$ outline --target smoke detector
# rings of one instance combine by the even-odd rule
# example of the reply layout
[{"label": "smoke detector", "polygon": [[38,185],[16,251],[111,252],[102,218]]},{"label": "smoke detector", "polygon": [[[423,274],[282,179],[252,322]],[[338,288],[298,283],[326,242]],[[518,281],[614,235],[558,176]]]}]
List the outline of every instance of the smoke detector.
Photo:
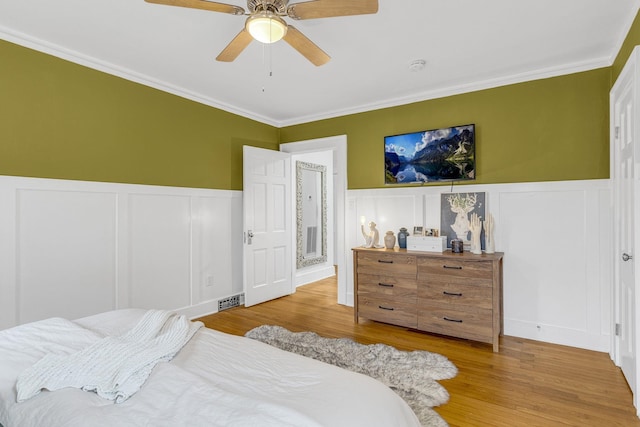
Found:
[{"label": "smoke detector", "polygon": [[425,60],[419,59],[411,62],[409,66],[409,70],[413,72],[417,72],[422,70],[425,68],[426,62]]}]

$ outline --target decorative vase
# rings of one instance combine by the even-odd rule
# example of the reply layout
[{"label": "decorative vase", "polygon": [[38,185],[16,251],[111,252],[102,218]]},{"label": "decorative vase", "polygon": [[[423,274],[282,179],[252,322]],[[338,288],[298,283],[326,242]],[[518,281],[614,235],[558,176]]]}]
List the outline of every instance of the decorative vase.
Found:
[{"label": "decorative vase", "polygon": [[387,231],[384,240],[385,247],[388,249],[393,249],[395,246],[396,238],[393,232],[394,231]]},{"label": "decorative vase", "polygon": [[407,238],[409,234],[406,228],[402,227],[398,233],[398,238],[397,236],[399,248],[406,249],[407,242]]}]

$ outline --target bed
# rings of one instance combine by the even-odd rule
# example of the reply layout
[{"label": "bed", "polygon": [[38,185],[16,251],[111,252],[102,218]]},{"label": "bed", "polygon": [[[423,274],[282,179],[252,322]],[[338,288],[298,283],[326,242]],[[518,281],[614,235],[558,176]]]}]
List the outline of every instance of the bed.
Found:
[{"label": "bed", "polygon": [[16,382],[20,373],[32,367],[48,353],[73,354],[108,336],[119,336],[132,329],[144,315],[145,310],[127,309],[108,312],[70,322],[62,319],[48,319],[0,331],[0,425],[5,427],[142,426],[229,426],[362,427],[420,427],[418,419],[405,402],[387,386],[369,377],[275,348],[248,338],[231,335],[203,327],[199,329],[170,362],[159,362],[139,390],[121,403],[115,403],[94,393],[71,387],[53,391],[44,391],[17,403]]}]

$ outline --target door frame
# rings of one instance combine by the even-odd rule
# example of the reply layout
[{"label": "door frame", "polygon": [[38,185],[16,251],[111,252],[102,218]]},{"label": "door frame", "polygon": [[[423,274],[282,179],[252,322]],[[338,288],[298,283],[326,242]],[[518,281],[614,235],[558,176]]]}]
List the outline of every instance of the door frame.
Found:
[{"label": "door frame", "polygon": [[335,136],[280,144],[280,150],[290,153],[296,153],[333,150],[334,154],[334,203],[336,215],[334,219],[335,233],[335,262],[337,266],[338,296],[338,304],[348,305],[348,282],[347,277],[348,267],[351,262],[351,254],[346,245],[346,223],[347,169],[347,135],[338,135]]}]

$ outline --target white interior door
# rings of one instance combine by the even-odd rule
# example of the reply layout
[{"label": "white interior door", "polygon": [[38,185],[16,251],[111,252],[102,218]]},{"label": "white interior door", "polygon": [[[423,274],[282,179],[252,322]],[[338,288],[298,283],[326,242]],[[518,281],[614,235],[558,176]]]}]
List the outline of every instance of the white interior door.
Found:
[{"label": "white interior door", "polygon": [[616,298],[616,331],[617,341],[614,347],[616,352],[615,360],[622,370],[634,396],[634,405],[638,408],[638,347],[639,343],[636,322],[636,313],[639,302],[640,293],[636,288],[636,262],[633,258],[634,249],[638,239],[633,212],[638,212],[638,204],[640,200],[637,193],[640,186],[637,181],[638,175],[634,159],[637,155],[638,145],[635,136],[639,118],[636,109],[636,93],[638,86],[636,75],[637,48],[614,87],[611,95],[612,109],[612,172],[614,199],[614,266]]},{"label": "white interior door", "polygon": [[633,251],[633,155],[633,133],[630,121],[633,110],[633,93],[630,85],[617,104],[616,118],[618,119],[616,144],[618,153],[617,166],[616,192],[618,196],[617,222],[618,226],[617,235],[617,245],[619,254],[616,261],[619,270],[620,308],[619,330],[620,338],[620,355],[621,367],[632,390],[636,391],[635,334],[635,285],[633,263],[628,257]]},{"label": "white interior door", "polygon": [[244,254],[243,259],[244,269],[243,280],[245,296],[245,306],[249,306],[290,294],[294,291],[292,279],[292,216],[291,193],[291,162],[289,153],[243,146],[243,196]]}]

